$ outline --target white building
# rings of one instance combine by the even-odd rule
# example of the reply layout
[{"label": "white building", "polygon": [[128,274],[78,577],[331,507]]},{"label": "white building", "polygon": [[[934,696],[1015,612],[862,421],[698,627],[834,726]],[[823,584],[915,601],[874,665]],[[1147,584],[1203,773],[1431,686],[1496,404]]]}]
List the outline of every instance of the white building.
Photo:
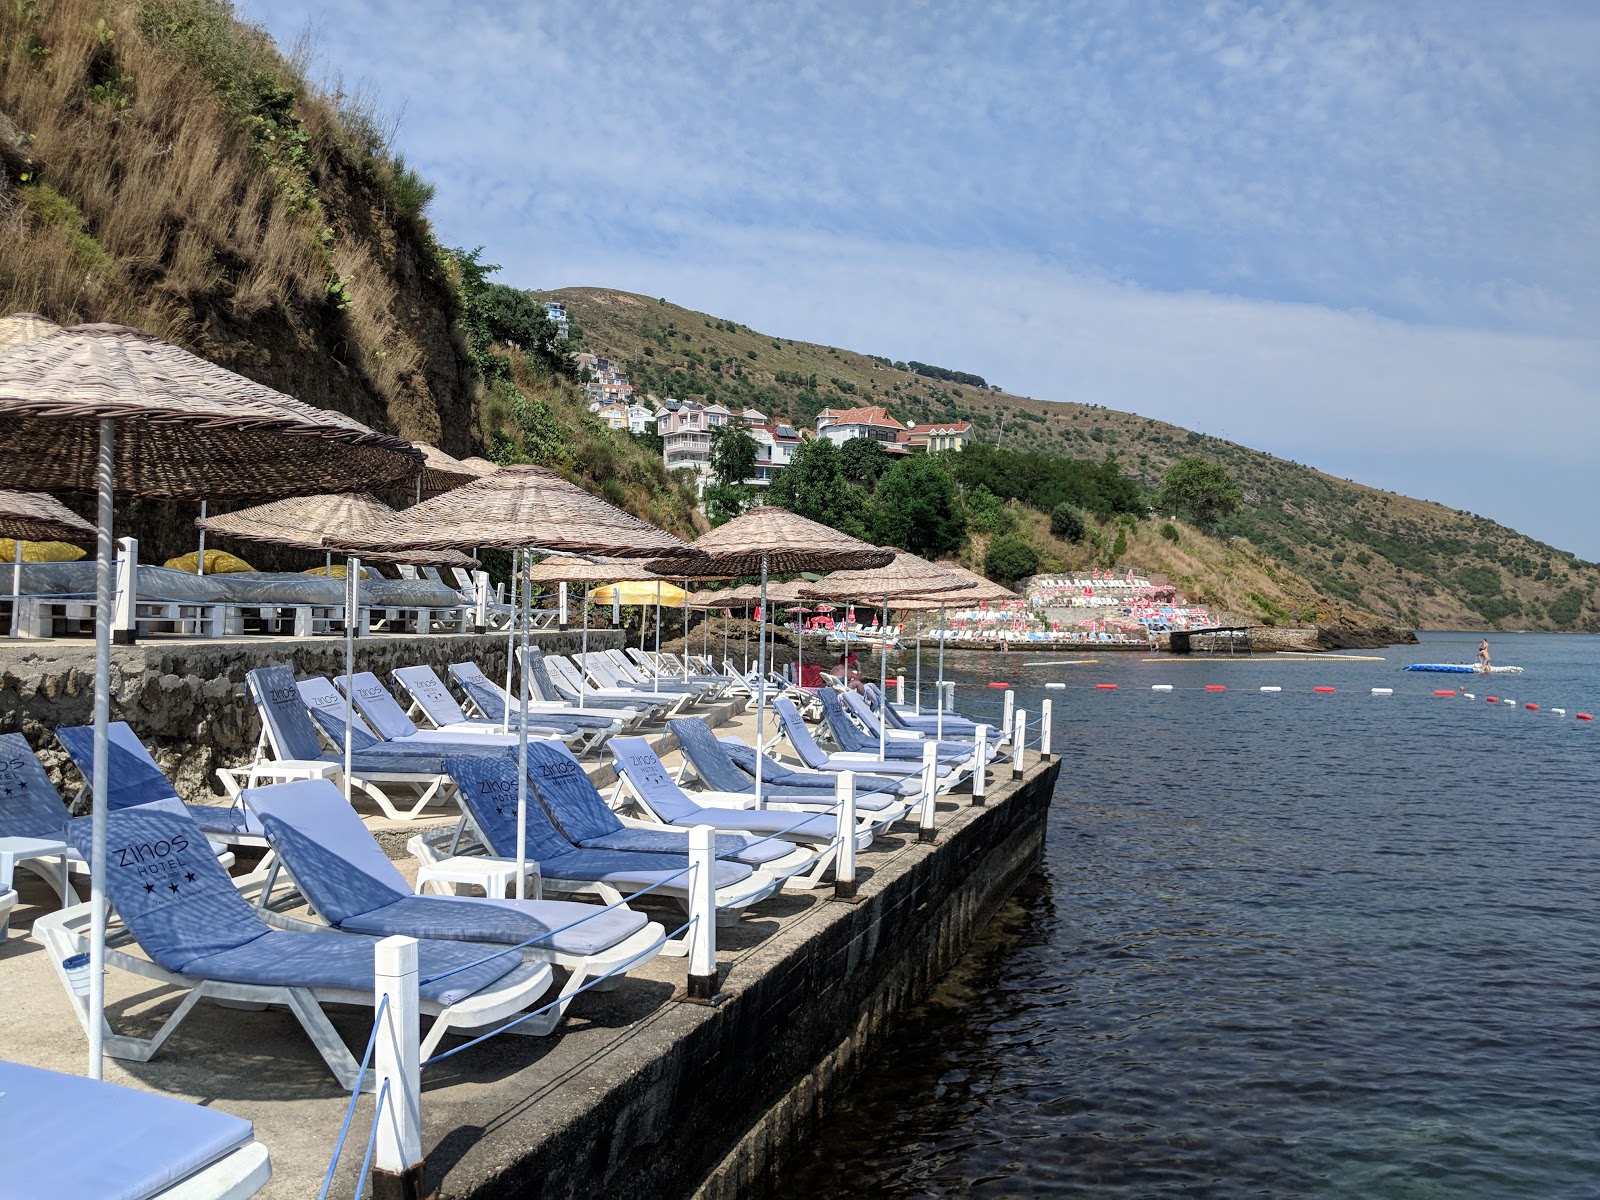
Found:
[{"label": "white building", "polygon": [[838,445],[857,437],[866,438],[878,442],[887,453],[902,454],[910,452],[900,443],[906,428],[882,406],[869,406],[847,409],[824,408],[817,416],[817,433]]}]

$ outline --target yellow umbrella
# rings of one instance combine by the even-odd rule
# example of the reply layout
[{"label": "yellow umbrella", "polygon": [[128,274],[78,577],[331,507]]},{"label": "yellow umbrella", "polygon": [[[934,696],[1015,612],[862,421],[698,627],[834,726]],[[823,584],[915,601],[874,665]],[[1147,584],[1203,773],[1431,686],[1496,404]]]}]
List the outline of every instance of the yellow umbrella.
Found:
[{"label": "yellow umbrella", "polygon": [[[58,541],[35,541],[23,540],[21,544],[21,561],[27,563],[56,562],[67,562],[76,561],[85,557],[86,551],[81,547]],[[0,560],[10,563],[16,559],[16,542],[9,538],[0,538]]]},{"label": "yellow umbrella", "polygon": [[670,583],[653,581],[623,581],[591,590],[587,597],[593,604],[610,605],[616,596],[616,602],[625,605],[655,605],[659,602],[662,606],[673,607],[681,605],[689,594],[683,589]]}]

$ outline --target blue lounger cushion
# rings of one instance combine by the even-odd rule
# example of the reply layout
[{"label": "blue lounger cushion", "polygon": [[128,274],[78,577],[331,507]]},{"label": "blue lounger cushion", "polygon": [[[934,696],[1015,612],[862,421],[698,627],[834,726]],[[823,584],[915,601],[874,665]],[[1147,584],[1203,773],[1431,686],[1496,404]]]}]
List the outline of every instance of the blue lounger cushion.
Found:
[{"label": "blue lounger cushion", "polygon": [[[719,741],[708,725],[699,717],[670,718],[668,723],[696,774],[711,790],[753,796],[755,757],[754,749],[739,743],[736,747]],[[768,758],[763,765],[763,797],[765,801],[814,803],[834,790],[836,783],[832,778],[814,783]],[[880,790],[894,791],[900,781],[868,776],[857,776],[858,806],[864,808],[885,808],[890,801],[880,796],[865,804],[868,794]],[[733,756],[741,751],[748,754],[748,768]]]},{"label": "blue lounger cushion", "polygon": [[[578,849],[552,824],[530,784],[525,821],[525,850],[527,859],[538,862],[544,879],[585,883],[605,883],[623,891],[635,890],[665,881],[688,866],[687,853],[668,854]],[[471,759],[448,760],[447,769],[458,787],[461,800],[494,855],[506,858],[516,857],[518,771],[514,760]],[[717,860],[714,881],[718,889],[750,879],[754,869],[739,861]],[[658,894],[682,895],[687,893],[687,877],[682,877],[663,887]]]},{"label": "blue lounger cushion", "polygon": [[[477,725],[488,731],[498,730],[501,720],[468,717],[430,666],[420,665],[395,669],[392,676],[422,708],[431,720],[438,725]],[[575,729],[610,730],[617,725],[616,718],[573,710],[556,713],[530,713],[530,726],[542,723],[542,718],[549,717]],[[511,724],[514,729],[519,721],[514,717]]]},{"label": "blue lounger cushion", "polygon": [[201,1171],[253,1141],[253,1123],[212,1108],[83,1077],[0,1061],[0,1196],[93,1198],[97,1200],[144,1200]]},{"label": "blue lounger cushion", "polygon": [[[358,709],[352,713],[352,749],[387,750],[412,754],[441,755],[459,750],[462,754],[499,754],[508,746],[468,734],[453,735],[443,734],[432,737],[419,735],[395,742],[384,741],[374,735]],[[326,732],[335,745],[342,748],[345,730],[346,699],[327,678],[312,677],[296,682],[297,690],[315,720]]]},{"label": "blue lounger cushion", "polygon": [[[130,726],[124,722],[110,722],[108,728],[109,769],[107,806],[113,810],[176,797],[176,791]],[[260,825],[239,805],[186,804],[185,808],[204,832],[223,838],[242,836],[262,837]],[[56,728],[56,735],[86,779],[92,778],[93,758],[93,726]]]},{"label": "blue lounger cushion", "polygon": [[610,747],[618,769],[639,792],[655,813],[668,823],[683,827],[707,825],[717,829],[763,836],[776,835],[813,842],[829,842],[838,835],[838,821],[834,815],[806,816],[791,811],[727,809],[699,805],[674,782],[645,738],[613,738]]},{"label": "blue lounger cushion", "polygon": [[[880,746],[876,734],[869,736],[852,723],[839,697],[830,689],[823,689],[819,694],[826,720],[837,744],[847,753],[879,754]],[[923,742],[888,738],[882,744],[882,757],[892,761],[922,761]],[[960,762],[972,755],[973,747],[940,743],[936,752],[940,762],[948,764]]]},{"label": "blue lounger cushion", "polygon": [[[480,745],[490,741],[491,732],[486,725],[484,731],[447,732],[435,730],[423,731],[406,715],[405,711],[372,672],[360,672],[354,675],[356,708],[384,741],[399,742],[405,739],[451,742],[462,741],[469,745],[475,740]],[[578,726],[566,720],[565,716],[530,713],[529,726],[549,733],[568,734],[576,731]],[[343,676],[334,681],[343,690]]]},{"label": "blue lounger cushion", "polygon": [[50,840],[63,840],[70,814],[21,732],[0,735],[0,837],[23,837]]},{"label": "blue lounger cushion", "polygon": [[[920,773],[920,764],[907,761],[895,762],[873,759],[854,760],[828,754],[818,746],[793,703],[785,698],[774,700],[774,711],[791,746],[804,764],[813,769],[834,771],[864,769],[880,775],[900,775],[908,777]],[[941,776],[948,774],[949,768],[942,765],[937,768]]]},{"label": "blue lounger cushion", "polygon": [[574,955],[594,955],[617,945],[647,924],[646,915],[625,909],[607,910],[576,902],[416,895],[333,784],[325,780],[305,780],[245,791],[240,798],[260,817],[272,845],[314,907],[329,923],[344,931],[386,936],[391,934],[507,945],[528,943]]},{"label": "blue lounger cushion", "polygon": [[[264,923],[213,856],[197,826],[174,799],[109,812],[108,816],[106,895],[149,958],[167,971],[190,978],[269,986],[337,988],[371,994],[376,940],[339,934],[273,930]],[[450,1005],[490,984],[521,964],[520,956],[508,952],[485,958],[482,948],[425,941],[418,945],[421,978],[459,967],[468,969],[421,987],[422,999]],[[74,845],[88,858],[91,839],[90,818],[72,820],[67,830]]]},{"label": "blue lounger cushion", "polygon": [[[528,747],[528,775],[551,817],[570,841],[585,849],[605,849],[685,854],[688,847],[683,832],[626,828],[608,806],[578,762],[565,747],[546,742]],[[792,849],[775,841],[760,841],[735,834],[717,834],[713,843],[718,858],[731,858],[754,865],[781,859]]]}]

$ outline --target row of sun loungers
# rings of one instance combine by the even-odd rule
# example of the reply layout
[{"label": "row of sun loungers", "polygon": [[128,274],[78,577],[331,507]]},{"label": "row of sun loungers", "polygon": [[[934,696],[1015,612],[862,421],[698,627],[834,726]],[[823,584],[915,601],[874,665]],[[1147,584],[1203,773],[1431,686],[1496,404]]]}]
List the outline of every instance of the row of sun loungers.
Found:
[{"label": "row of sun loungers", "polygon": [[[263,724],[253,762],[220,771],[230,803],[185,804],[128,725],[112,725],[107,895],[115,914],[106,958],[110,969],[181,990],[184,998],[150,1037],[105,1028],[107,1052],[137,1062],[154,1057],[200,1001],[287,1007],[344,1087],[371,1085],[323,1009],[330,1004],[372,1006],[375,942],[395,932],[418,938],[425,1059],[451,1034],[492,1030],[514,1020],[518,1035],[549,1036],[588,986],[611,987],[659,954],[683,955],[686,938],[628,902],[641,894],[687,908],[690,829],[713,828],[714,902],[720,924],[783,891],[812,889],[828,877],[845,843],[863,851],[931,794],[950,789],[1005,750],[996,738],[979,755],[976,724],[947,713],[930,770],[923,765],[931,718],[852,692],[787,690],[773,698],[778,734],[767,747],[719,736],[696,708],[749,697],[754,679],[699,659],[612,650],[569,659],[532,652],[522,662],[530,689],[523,841],[518,847],[516,701],[472,663],[452,664],[446,681],[425,665],[340,679],[296,678],[286,666],[249,672],[246,686]],[[131,1151],[133,1188],[103,1189],[94,1153],[65,1175],[28,1159],[17,1170],[40,1172],[61,1195],[251,1196],[270,1171],[249,1123],[158,1097],[0,1063],[0,1119],[12,1118],[11,1094],[61,1098],[98,1128],[97,1113],[135,1134],[151,1123],[162,1131]],[[0,928],[16,900],[15,869],[24,867],[47,881],[63,906],[32,923],[82,1024],[90,1018],[77,964],[88,941],[90,906],[75,901],[91,838],[88,818],[73,819],[21,734],[0,735]],[[414,818],[435,807],[457,816],[407,843],[419,866],[415,891],[342,792],[345,735],[351,738],[349,787],[390,819]],[[93,731],[62,727],[56,736],[87,778]],[[535,877],[530,899],[505,899],[503,887],[520,849]],[[608,753],[617,784],[603,796],[579,759]],[[854,773],[856,818],[846,826],[835,802],[840,770]],[[642,727],[674,734],[683,762],[674,773]],[[819,705],[826,750],[801,715],[804,704]],[[240,878],[229,875],[237,852],[259,862]],[[486,895],[437,894],[478,879]]]}]

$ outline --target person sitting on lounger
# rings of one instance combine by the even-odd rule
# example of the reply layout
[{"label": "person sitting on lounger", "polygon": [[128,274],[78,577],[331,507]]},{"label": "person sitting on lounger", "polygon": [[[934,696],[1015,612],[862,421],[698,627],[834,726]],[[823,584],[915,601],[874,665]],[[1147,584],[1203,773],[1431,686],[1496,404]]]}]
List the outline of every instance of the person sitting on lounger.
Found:
[{"label": "person sitting on lounger", "polygon": [[853,652],[840,658],[828,672],[832,679],[858,692],[862,691],[863,687],[858,665],[858,656]]}]

